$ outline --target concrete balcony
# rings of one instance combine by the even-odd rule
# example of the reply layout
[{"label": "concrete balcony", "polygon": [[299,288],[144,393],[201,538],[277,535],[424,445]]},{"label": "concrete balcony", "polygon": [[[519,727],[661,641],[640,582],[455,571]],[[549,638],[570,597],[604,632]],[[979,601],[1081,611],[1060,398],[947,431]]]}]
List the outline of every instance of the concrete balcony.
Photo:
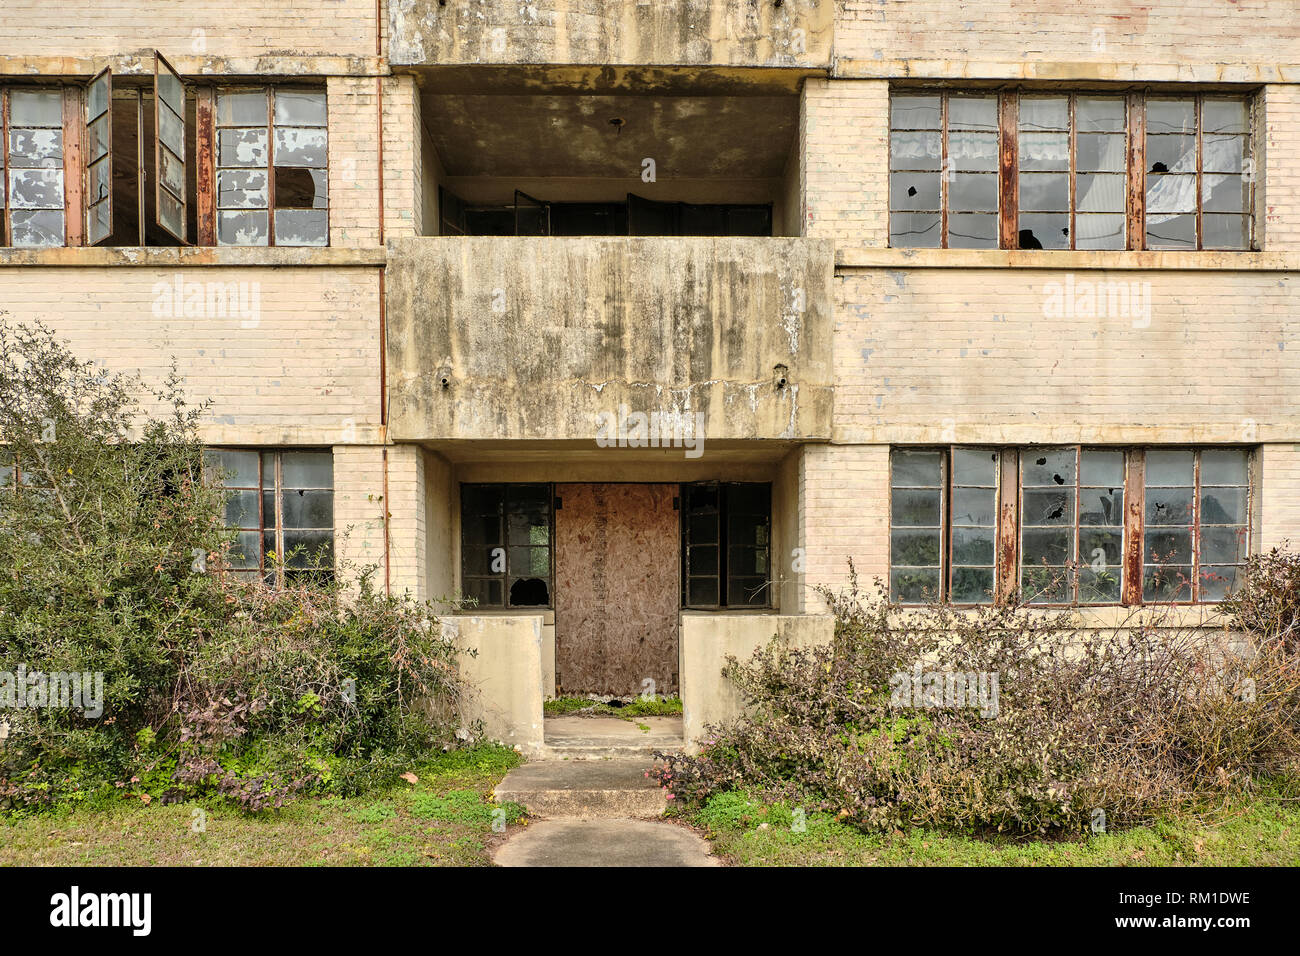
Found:
[{"label": "concrete balcony", "polygon": [[827,439],[831,430],[833,243],[797,238],[541,238],[445,237],[403,239],[390,242],[386,310],[390,437],[399,440],[596,440],[608,432],[609,416],[647,415],[652,432],[701,425],[709,441],[766,439],[790,441]]},{"label": "concrete balcony", "polygon": [[394,66],[523,65],[699,67],[798,68],[825,71],[830,65],[835,1],[831,0],[787,0],[779,5],[768,0],[560,0],[544,4],[502,0],[441,4],[435,0],[389,0],[389,58]]}]

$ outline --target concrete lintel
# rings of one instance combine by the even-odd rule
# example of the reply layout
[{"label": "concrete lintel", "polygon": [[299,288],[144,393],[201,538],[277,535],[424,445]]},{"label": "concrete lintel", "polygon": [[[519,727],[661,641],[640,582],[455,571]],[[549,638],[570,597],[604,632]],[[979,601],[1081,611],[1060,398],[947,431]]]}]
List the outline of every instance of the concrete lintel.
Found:
[{"label": "concrete lintel", "polygon": [[382,266],[388,261],[385,247],[352,248],[230,247],[138,247],[112,247],[0,248],[0,267],[68,267],[133,266],[150,268],[224,266],[256,267],[311,266],[334,268],[354,266]]},{"label": "concrete lintel", "polygon": [[841,245],[836,249],[836,271],[879,268],[892,269],[979,269],[1004,268],[1067,271],[1101,270],[1202,271],[1300,271],[1300,251],[1255,252],[1205,251],[1184,252],[1122,251],[958,250],[890,248]]}]

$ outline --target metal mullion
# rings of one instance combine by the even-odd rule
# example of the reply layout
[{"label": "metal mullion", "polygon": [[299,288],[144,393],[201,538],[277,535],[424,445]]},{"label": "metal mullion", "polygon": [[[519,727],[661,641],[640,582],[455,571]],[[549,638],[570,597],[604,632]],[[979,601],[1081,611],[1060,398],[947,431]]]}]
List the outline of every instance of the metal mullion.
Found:
[{"label": "metal mullion", "polygon": [[1121,600],[1124,606],[1140,606],[1143,602],[1145,476],[1145,451],[1141,449],[1131,449],[1126,453],[1125,470],[1125,506],[1123,518],[1123,551],[1122,555],[1123,577]]},{"label": "metal mullion", "polygon": [[1076,191],[1077,169],[1076,151],[1077,145],[1076,100],[1077,94],[1072,93],[1068,94],[1068,168],[1069,172],[1068,195],[1069,249],[1076,250],[1076,208],[1077,198]]},{"label": "metal mullion", "polygon": [[[1080,518],[1082,445],[1076,445],[1076,468],[1074,503],[1074,554],[1071,586],[1070,593],[1074,604],[1079,604],[1079,587],[1081,552],[1080,542],[1081,534]],[[1073,104],[1073,95],[1071,99]]]},{"label": "metal mullion", "polygon": [[951,598],[950,578],[952,570],[952,556],[951,551],[953,539],[952,527],[953,521],[952,510],[954,470],[952,466],[954,446],[950,445],[945,454],[942,485],[943,497],[941,513],[940,569],[941,573],[939,601],[948,602]]},{"label": "metal mullion", "polygon": [[274,137],[275,130],[273,106],[274,102],[274,87],[268,86],[266,90],[267,106],[267,146],[268,206],[267,210],[268,220],[268,246],[276,246],[274,215],[276,204],[275,186]]},{"label": "metal mullion", "polygon": [[1135,92],[1126,96],[1126,128],[1129,141],[1126,156],[1128,172],[1126,211],[1126,248],[1130,250],[1141,250],[1145,248],[1145,93]]},{"label": "metal mullion", "polygon": [[1190,593],[1190,603],[1197,604],[1201,603],[1200,562],[1201,534],[1201,448],[1194,451],[1193,498],[1192,502],[1193,514],[1191,545],[1192,552],[1191,559],[1192,577]]},{"label": "metal mullion", "polygon": [[[1195,98],[1194,120],[1196,129],[1196,247],[1198,251],[1203,250],[1204,246],[1203,215],[1202,207],[1203,203],[1203,129],[1203,109],[1204,97],[1198,94]],[[1199,464],[1200,455],[1197,451],[1196,460]]]},{"label": "metal mullion", "polygon": [[282,587],[285,582],[285,552],[283,530],[282,484],[283,484],[282,467],[282,454],[279,450],[274,453],[274,489],[275,533],[276,552],[278,556],[277,585]]}]

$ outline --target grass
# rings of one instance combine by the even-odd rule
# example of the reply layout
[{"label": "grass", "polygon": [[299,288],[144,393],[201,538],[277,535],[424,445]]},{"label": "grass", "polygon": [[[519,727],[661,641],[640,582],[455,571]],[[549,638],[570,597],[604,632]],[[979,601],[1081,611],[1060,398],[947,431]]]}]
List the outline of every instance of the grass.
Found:
[{"label": "grass", "polygon": [[1205,815],[1183,817],[1121,832],[1058,840],[1004,838],[992,840],[967,835],[918,830],[888,834],[867,834],[821,813],[808,814],[797,831],[798,818],[788,805],[765,805],[735,792],[714,796],[703,808],[682,814],[686,820],[704,829],[714,845],[714,853],[732,865],[755,866],[1289,866],[1300,866],[1300,803],[1273,794]]},{"label": "grass", "polygon": [[658,697],[646,698],[638,697],[621,706],[615,706],[583,697],[558,697],[544,702],[544,714],[550,716],[610,716],[632,721],[637,718],[663,716],[678,716],[682,714],[682,703],[679,697]]},{"label": "grass", "polygon": [[507,831],[522,820],[524,809],[510,803],[499,807],[489,802],[492,789],[520,759],[514,751],[499,746],[484,746],[451,753],[411,769],[419,779],[414,785],[401,781],[388,790],[354,798],[304,798],[279,811],[253,816],[223,805],[196,803],[145,806],[134,799],[109,809],[65,809],[0,820],[0,865],[90,866],[221,865],[292,866],[305,865],[392,866],[489,865],[488,851],[504,823]]}]

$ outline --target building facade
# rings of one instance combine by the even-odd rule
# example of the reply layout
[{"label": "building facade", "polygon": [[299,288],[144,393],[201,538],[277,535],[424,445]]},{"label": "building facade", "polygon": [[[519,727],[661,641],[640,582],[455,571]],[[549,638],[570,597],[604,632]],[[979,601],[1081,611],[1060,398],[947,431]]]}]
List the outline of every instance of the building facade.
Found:
[{"label": "building facade", "polygon": [[450,623],[473,647],[501,734],[531,747],[540,734],[543,693],[682,693],[690,732],[723,706],[719,662],[778,634],[818,640],[828,627],[816,588],[879,577],[897,601],[975,604],[1023,597],[1104,624],[1152,607],[1208,623],[1246,554],[1300,539],[1300,299],[1300,10],[1290,0],[1116,0],[1090,5],[1038,0],[269,0],[245,10],[206,0],[4,0],[0,50],[3,226],[0,230],[0,319],[43,319],[87,358],[157,379],[177,360],[193,399],[213,402],[203,433],[233,490],[228,520],[241,533],[230,569],[275,577],[269,555],[293,553],[290,570],[372,567],[379,586],[425,600],[468,599]]}]

